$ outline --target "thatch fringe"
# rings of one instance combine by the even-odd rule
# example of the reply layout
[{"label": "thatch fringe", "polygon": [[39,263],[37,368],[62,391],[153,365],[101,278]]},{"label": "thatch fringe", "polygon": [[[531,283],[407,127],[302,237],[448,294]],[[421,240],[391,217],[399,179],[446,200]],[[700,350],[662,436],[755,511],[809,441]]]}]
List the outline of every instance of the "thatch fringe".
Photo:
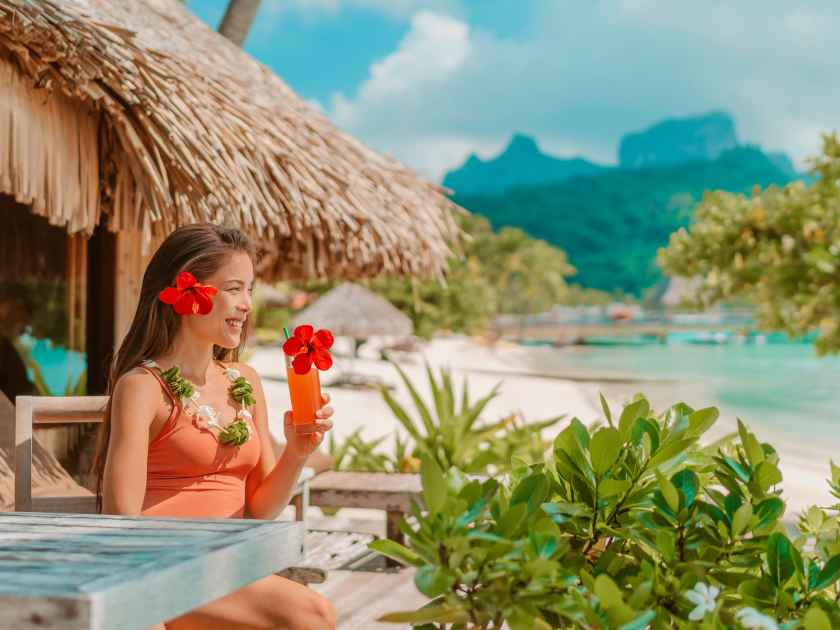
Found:
[{"label": "thatch fringe", "polygon": [[[277,76],[205,26],[175,0],[0,0],[0,51],[13,58],[33,84],[59,92],[102,113],[99,140],[101,183],[100,207],[113,229],[141,228],[148,238],[165,234],[178,225],[198,221],[235,223],[259,238],[270,253],[262,275],[283,278],[323,275],[358,277],[384,273],[422,274],[440,272],[459,233],[452,216],[453,206],[439,187],[425,181],[396,161],[377,154],[333,126],[327,119],[294,95]],[[66,215],[48,199],[37,200],[31,200],[53,220]],[[89,205],[85,221],[73,225],[91,231],[97,215]],[[55,147],[62,161],[72,159],[66,147]]]},{"label": "thatch fringe", "polygon": [[71,233],[89,229],[99,221],[99,182],[97,130],[99,116],[62,95],[51,96],[43,90],[34,89],[30,79],[22,75],[14,64],[0,56],[0,82],[4,93],[0,103],[0,188],[20,203],[30,205],[33,213],[45,217],[54,225],[65,227]]}]

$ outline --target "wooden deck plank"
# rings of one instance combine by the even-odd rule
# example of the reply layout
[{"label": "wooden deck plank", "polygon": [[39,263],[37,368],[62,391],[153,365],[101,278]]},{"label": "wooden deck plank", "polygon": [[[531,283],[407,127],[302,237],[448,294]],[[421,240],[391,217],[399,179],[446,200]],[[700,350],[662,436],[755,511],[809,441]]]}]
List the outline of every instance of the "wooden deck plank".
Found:
[{"label": "wooden deck plank", "polygon": [[306,551],[302,566],[316,567],[328,571],[339,569],[362,556],[366,555],[370,552],[367,547],[376,537],[370,534],[339,531],[316,531],[307,531],[306,540]]},{"label": "wooden deck plank", "polygon": [[337,630],[393,630],[410,627],[376,622],[377,618],[388,612],[417,609],[429,600],[419,592],[414,585],[414,570],[404,569],[393,573],[385,573],[350,571],[334,571],[329,574],[326,583],[311,586],[332,602],[337,612]]}]

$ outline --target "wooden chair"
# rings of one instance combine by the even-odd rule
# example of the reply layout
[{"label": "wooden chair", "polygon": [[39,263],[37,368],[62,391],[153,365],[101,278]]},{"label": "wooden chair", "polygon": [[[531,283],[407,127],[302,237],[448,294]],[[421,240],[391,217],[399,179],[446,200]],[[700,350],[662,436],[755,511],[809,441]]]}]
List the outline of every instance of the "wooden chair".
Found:
[{"label": "wooden chair", "polygon": [[[92,494],[80,496],[32,496],[33,427],[53,424],[82,423],[96,423],[102,421],[107,400],[106,396],[81,396],[61,397],[39,396],[17,396],[15,403],[15,421],[0,430],[8,432],[4,437],[10,445],[14,445],[12,453],[15,482],[15,511],[82,513],[96,513],[96,497]],[[295,509],[295,520],[304,521],[309,497],[309,481],[313,476],[313,470],[305,468],[300,478],[291,502]]]}]

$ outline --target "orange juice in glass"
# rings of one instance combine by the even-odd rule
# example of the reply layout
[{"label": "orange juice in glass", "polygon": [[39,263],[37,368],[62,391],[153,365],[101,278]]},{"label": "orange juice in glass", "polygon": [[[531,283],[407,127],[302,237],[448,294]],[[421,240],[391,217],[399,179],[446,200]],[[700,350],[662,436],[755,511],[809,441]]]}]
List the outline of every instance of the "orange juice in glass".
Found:
[{"label": "orange juice in glass", "polygon": [[292,366],[291,360],[287,360],[287,378],[292,407],[293,423],[296,432],[300,434],[306,434],[315,432],[316,418],[316,412],[321,406],[321,399],[320,382],[317,368],[313,364],[306,374],[298,374]]}]

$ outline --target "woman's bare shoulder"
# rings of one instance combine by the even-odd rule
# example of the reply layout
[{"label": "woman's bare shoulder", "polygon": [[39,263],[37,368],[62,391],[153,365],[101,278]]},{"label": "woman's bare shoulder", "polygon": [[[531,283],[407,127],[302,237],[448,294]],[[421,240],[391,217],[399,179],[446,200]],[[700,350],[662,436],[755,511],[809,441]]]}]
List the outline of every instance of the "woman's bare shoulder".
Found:
[{"label": "woman's bare shoulder", "polygon": [[160,401],[160,385],[156,378],[146,370],[139,367],[135,367],[121,376],[117,381],[114,387],[113,396],[114,403],[123,402],[133,405],[141,405],[152,409],[156,408]]}]

